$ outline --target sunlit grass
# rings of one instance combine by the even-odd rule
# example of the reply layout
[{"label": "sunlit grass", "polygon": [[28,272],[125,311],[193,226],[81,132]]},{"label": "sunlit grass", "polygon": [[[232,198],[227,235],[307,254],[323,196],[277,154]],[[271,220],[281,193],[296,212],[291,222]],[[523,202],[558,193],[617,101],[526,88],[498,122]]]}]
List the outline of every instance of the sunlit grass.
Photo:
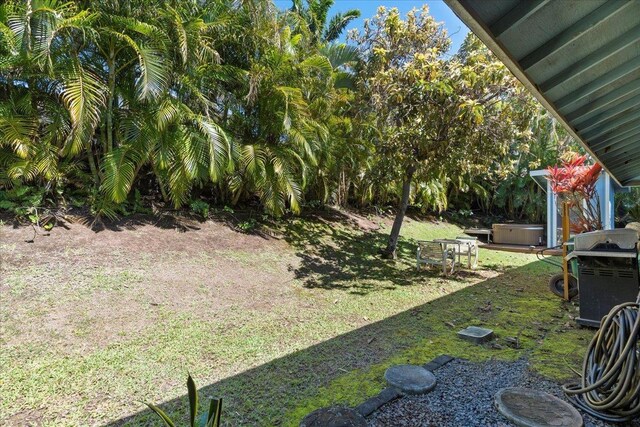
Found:
[{"label": "sunlit grass", "polygon": [[[381,261],[375,252],[384,242],[386,230],[364,233],[346,223],[294,218],[278,232],[289,245],[277,244],[257,256],[247,251],[216,248],[204,253],[129,254],[125,266],[81,272],[64,265],[44,268],[7,269],[3,287],[24,297],[24,307],[2,307],[0,314],[3,347],[0,357],[0,421],[36,420],[44,425],[68,426],[110,423],[141,410],[127,425],[141,426],[153,419],[140,401],[164,402],[180,398],[163,406],[175,415],[185,414],[184,383],[188,370],[208,395],[224,398],[225,425],[297,425],[301,417],[317,407],[337,403],[356,404],[383,388],[382,373],[393,363],[424,363],[442,353],[475,360],[529,357],[533,369],[554,379],[571,377],[570,367],[576,368],[591,332],[568,326],[577,308],[565,305],[546,290],[546,279],[556,270],[526,255],[481,250],[479,274],[467,274],[446,279],[433,272],[416,272],[414,264],[415,240],[459,236],[460,229],[450,224],[410,221],[404,226],[398,261]],[[152,269],[203,263],[217,269],[224,258],[254,271],[282,272],[281,296],[264,297],[268,309],[245,310],[218,299],[206,281],[198,285],[199,298],[181,311],[169,306],[150,306],[138,289]],[[154,321],[138,330],[128,331],[97,346],[90,344],[98,331],[93,312],[81,309],[84,303],[97,295],[107,295],[114,304],[138,303]],[[61,331],[44,329],[35,341],[7,345],[25,330],[19,322],[49,322],[57,298],[67,298],[79,307],[61,322]],[[503,348],[476,347],[456,338],[457,329],[474,323],[495,329]],[[503,343],[506,336],[518,336],[523,347],[514,350]],[[25,319],[11,314],[13,309],[23,310]],[[2,252],[19,250],[6,244]]]}]

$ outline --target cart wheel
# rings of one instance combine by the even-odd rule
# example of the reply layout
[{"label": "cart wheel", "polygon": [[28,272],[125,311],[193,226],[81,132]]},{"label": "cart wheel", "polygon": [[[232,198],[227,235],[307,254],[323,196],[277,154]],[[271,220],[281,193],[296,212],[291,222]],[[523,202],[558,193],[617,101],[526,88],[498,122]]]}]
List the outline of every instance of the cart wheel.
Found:
[{"label": "cart wheel", "polygon": [[[551,277],[549,281],[549,287],[552,293],[562,298],[564,297],[564,275],[562,272]],[[572,275],[569,275],[569,299],[573,299],[579,292],[576,278]]]}]

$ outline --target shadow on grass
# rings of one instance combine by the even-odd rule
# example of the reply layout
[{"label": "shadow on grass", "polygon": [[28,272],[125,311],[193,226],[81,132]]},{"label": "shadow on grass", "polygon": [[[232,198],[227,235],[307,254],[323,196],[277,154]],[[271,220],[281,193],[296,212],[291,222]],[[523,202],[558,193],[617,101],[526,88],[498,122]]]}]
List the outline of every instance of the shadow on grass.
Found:
[{"label": "shadow on grass", "polygon": [[[543,342],[547,333],[553,333],[568,320],[567,310],[560,301],[546,292],[542,276],[549,273],[548,268],[539,261],[511,270],[500,276],[485,280],[382,320],[343,334],[203,387],[201,391],[203,396],[224,397],[223,424],[233,426],[246,425],[250,426],[295,425],[308,412],[320,406],[337,403],[355,404],[378,392],[383,387],[382,378],[383,369],[391,363],[423,363],[440,354],[447,353],[455,356],[479,359],[497,358],[512,359],[529,353]],[[494,329],[500,338],[518,334],[522,347],[518,350],[506,347],[475,346],[457,339],[456,331],[468,324],[485,325]],[[149,411],[143,411],[132,416],[108,423],[108,427],[125,426],[161,425]],[[184,421],[187,412],[186,395],[163,403],[159,406]],[[372,270],[370,266],[353,272],[383,275],[388,271],[385,266]],[[487,301],[493,301],[490,312],[483,309]],[[411,275],[401,280],[403,284],[409,284]],[[549,354],[550,361],[558,359],[554,354]],[[391,280],[398,279],[397,274],[391,273]],[[329,284],[328,276],[321,283]],[[565,364],[567,360],[560,360],[556,363]],[[530,280],[538,276],[541,280]]]},{"label": "shadow on grass", "polygon": [[[397,250],[397,260],[385,260],[378,256],[378,250],[385,247],[388,239],[388,232],[370,229],[360,233],[354,233],[354,226],[357,230],[358,224],[353,219],[337,211],[332,211],[313,216],[304,221],[291,223],[286,230],[285,239],[292,247],[296,248],[296,256],[302,261],[294,271],[296,279],[301,279],[307,288],[333,289],[341,289],[351,293],[363,295],[376,290],[393,289],[399,286],[410,286],[427,277],[438,277],[441,271],[437,268],[418,271],[415,266],[415,257],[417,246],[417,239],[400,238]],[[452,276],[452,281],[479,276],[475,271],[464,270]]]}]

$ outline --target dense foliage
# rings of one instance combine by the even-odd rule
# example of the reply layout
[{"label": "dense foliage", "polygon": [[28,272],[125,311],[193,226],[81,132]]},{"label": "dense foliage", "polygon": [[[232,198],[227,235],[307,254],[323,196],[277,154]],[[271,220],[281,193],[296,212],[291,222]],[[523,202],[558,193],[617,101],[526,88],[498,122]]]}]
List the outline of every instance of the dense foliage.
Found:
[{"label": "dense foliage", "polygon": [[535,219],[542,214],[540,197],[527,170],[555,164],[570,143],[547,115],[537,112],[533,102],[501,64],[471,35],[457,54],[449,54],[447,32],[424,10],[411,12],[404,21],[395,10],[382,10],[345,44],[338,40],[349,22],[360,14],[354,10],[330,17],[331,0],[293,0],[290,10],[277,10],[269,0],[77,0],[10,0],[0,5],[0,208],[71,204],[88,207],[93,214],[111,216],[137,209],[149,201],[169,207],[194,206],[202,213],[211,205],[259,204],[270,214],[299,213],[305,203],[330,203],[359,206],[413,203],[425,209],[480,209],[486,213],[505,212],[510,216]]},{"label": "dense foliage", "polygon": [[437,208],[443,208],[447,204],[441,186],[455,176],[461,184],[465,176],[472,182],[476,176],[488,174],[488,169],[496,164],[494,159],[505,159],[511,142],[527,139],[530,118],[533,113],[533,104],[522,87],[506,68],[473,36],[468,36],[459,52],[449,59],[446,55],[450,42],[443,27],[430,16],[426,5],[421,11],[413,10],[403,22],[395,8],[389,11],[381,8],[376,16],[365,24],[362,34],[357,33],[353,35],[363,59],[359,95],[364,98],[360,111],[371,110],[371,120],[379,136],[374,139],[380,166],[384,168],[384,177],[402,181],[401,202],[386,253],[393,256],[405,209],[409,201],[414,180],[436,186],[436,191],[423,190],[420,195]]}]

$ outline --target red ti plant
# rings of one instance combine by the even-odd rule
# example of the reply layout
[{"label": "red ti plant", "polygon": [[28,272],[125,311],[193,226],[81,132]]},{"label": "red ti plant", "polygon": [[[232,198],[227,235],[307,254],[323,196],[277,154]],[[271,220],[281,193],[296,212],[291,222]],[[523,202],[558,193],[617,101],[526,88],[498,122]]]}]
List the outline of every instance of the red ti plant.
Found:
[{"label": "red ti plant", "polygon": [[602,229],[599,198],[595,188],[602,168],[600,164],[586,165],[587,155],[580,156],[576,154],[571,160],[562,162],[560,167],[556,166],[548,168],[549,174],[547,178],[550,183],[552,191],[557,195],[560,201],[569,203],[570,210],[576,213],[578,221],[572,221],[571,232],[580,233]]}]

